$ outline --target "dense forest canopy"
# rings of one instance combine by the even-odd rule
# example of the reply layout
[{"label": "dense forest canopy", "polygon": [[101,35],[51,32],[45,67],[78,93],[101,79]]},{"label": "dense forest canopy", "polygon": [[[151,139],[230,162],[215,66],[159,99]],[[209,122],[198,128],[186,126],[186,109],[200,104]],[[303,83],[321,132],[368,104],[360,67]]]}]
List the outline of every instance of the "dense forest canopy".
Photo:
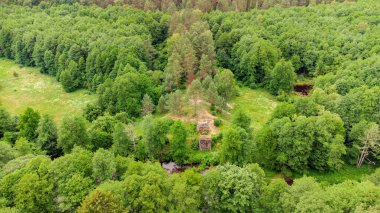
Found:
[{"label": "dense forest canopy", "polygon": [[[81,115],[68,115],[59,123],[55,123],[53,117],[28,107],[19,115],[10,114],[0,103],[0,212],[380,212],[380,63],[380,3],[375,0],[363,1],[259,0],[189,1],[166,0],[124,1],[52,1],[0,0],[0,57],[14,60],[21,67],[37,67],[42,74],[54,77],[68,93],[83,89],[98,97],[97,102],[87,105]],[[259,91],[273,98],[273,111],[264,111],[268,116],[257,129],[251,124],[256,120],[244,106],[236,104],[236,99],[242,99],[246,90]],[[161,167],[169,162],[186,171],[169,174]],[[333,174],[333,180],[324,182],[316,178],[305,176],[314,174],[325,176]],[[204,132],[200,127],[205,115],[211,119]],[[308,88],[300,94],[294,91],[295,86]],[[244,100],[250,105],[262,98]],[[19,78],[17,71],[12,70],[14,79]],[[0,78],[0,98],[2,91]]]},{"label": "dense forest canopy", "polygon": [[353,2],[357,0],[211,0],[207,1],[199,0],[108,0],[104,1],[98,0],[32,0],[34,1],[26,0],[1,0],[0,3],[7,4],[14,4],[26,6],[40,6],[44,7],[63,4],[73,4],[78,3],[82,5],[96,5],[101,7],[105,7],[113,5],[123,6],[126,5],[145,10],[159,10],[171,12],[183,9],[198,9],[202,11],[207,12],[214,10],[227,11],[248,11],[252,9],[264,9],[276,6],[286,7],[299,6],[310,6],[320,4],[325,4],[348,1]]}]

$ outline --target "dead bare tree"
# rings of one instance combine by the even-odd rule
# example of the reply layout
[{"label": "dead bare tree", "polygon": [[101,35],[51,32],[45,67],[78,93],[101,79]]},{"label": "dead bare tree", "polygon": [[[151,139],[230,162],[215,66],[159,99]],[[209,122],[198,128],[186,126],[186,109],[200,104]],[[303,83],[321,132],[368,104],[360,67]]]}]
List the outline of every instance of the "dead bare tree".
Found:
[{"label": "dead bare tree", "polygon": [[376,124],[372,124],[364,133],[364,135],[362,139],[362,146],[361,146],[357,148],[361,151],[356,164],[357,168],[361,167],[364,161],[367,160],[371,162],[368,158],[370,154],[372,154],[376,155],[379,150],[380,146],[380,133],[379,126]]}]

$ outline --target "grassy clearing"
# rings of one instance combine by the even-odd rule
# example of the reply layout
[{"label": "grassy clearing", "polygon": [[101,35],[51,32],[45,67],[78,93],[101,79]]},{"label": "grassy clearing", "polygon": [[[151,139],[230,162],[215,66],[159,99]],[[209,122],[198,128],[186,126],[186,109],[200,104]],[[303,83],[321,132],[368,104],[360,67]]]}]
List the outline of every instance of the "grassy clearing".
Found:
[{"label": "grassy clearing", "polygon": [[[365,176],[371,174],[375,171],[376,168],[372,166],[366,165],[365,165],[360,168],[356,168],[355,166],[349,165],[344,165],[339,171],[323,173],[316,171],[310,171],[308,175],[313,177],[318,181],[322,183],[334,184],[343,182],[348,180],[359,181]],[[302,176],[296,176],[298,178]]]},{"label": "grassy clearing", "polygon": [[[291,176],[297,179],[306,176],[313,177],[319,182],[325,185],[336,184],[341,183],[348,180],[357,181],[361,181],[362,178],[375,172],[376,167],[368,165],[364,165],[360,168],[356,168],[356,166],[350,165],[344,165],[340,170],[336,171],[327,172],[325,173],[313,170],[309,170],[307,174],[295,174]],[[283,178],[283,174],[277,172],[269,169],[263,168],[266,174],[267,179],[279,179]]]},{"label": "grassy clearing", "polygon": [[38,111],[43,114],[48,114],[54,117],[55,122],[60,122],[64,116],[74,114],[81,113],[81,111],[87,104],[96,101],[96,95],[88,95],[85,90],[77,91],[73,93],[66,93],[58,82],[52,77],[46,75],[42,75],[37,68],[22,68],[17,64],[10,60],[0,59],[0,104],[13,114],[19,114],[23,112],[26,107],[30,107]]},{"label": "grassy clearing", "polygon": [[233,112],[238,109],[241,109],[251,117],[252,121],[252,127],[256,130],[260,129],[270,118],[273,111],[277,105],[277,102],[274,96],[270,95],[266,90],[260,89],[253,90],[248,88],[240,88],[239,93],[240,95],[232,100],[231,104],[233,107],[233,109],[229,115],[220,115],[224,120],[231,121],[232,116]]}]

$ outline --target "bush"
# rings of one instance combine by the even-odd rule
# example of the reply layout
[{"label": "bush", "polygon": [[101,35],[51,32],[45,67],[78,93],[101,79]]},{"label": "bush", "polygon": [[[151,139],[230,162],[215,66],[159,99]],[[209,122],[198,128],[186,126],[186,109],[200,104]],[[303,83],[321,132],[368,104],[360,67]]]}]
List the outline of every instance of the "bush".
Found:
[{"label": "bush", "polygon": [[222,120],[218,118],[214,119],[214,124],[216,127],[220,127],[222,124]]}]

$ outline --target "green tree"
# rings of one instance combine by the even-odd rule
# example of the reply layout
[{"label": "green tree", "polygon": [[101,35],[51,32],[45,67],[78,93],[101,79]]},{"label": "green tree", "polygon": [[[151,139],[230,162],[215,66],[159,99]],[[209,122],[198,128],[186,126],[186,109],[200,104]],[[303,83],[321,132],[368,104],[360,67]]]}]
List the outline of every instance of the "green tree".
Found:
[{"label": "green tree", "polygon": [[380,158],[379,152],[380,148],[380,130],[378,125],[373,123],[369,124],[368,128],[364,131],[363,137],[361,139],[361,145],[357,148],[360,150],[360,154],[357,161],[357,167],[361,167],[363,163],[369,156],[371,154],[378,158]]},{"label": "green tree", "polygon": [[237,95],[237,89],[235,80],[234,75],[230,70],[226,69],[221,69],[223,70],[219,70],[215,76],[214,81],[216,85],[219,95],[223,97],[227,102],[231,100],[231,98],[232,98]]},{"label": "green tree", "polygon": [[261,207],[263,210],[267,212],[280,213],[284,212],[283,208],[282,208],[280,200],[285,192],[287,192],[288,188],[288,186],[286,182],[282,179],[276,179],[271,181],[268,185],[264,186],[262,196],[260,197],[260,201]]},{"label": "green tree", "polygon": [[90,138],[90,143],[88,144],[88,148],[93,149],[91,150],[95,151],[100,148],[108,149],[112,146],[113,140],[113,136],[114,128],[117,122],[115,118],[116,117],[108,116],[110,115],[106,115],[104,116],[99,117],[94,121],[92,122],[90,127],[88,130],[89,140]]},{"label": "green tree", "polygon": [[5,132],[10,131],[14,129],[13,127],[13,123],[10,115],[6,110],[1,107],[0,108],[0,138],[2,138],[3,137]]},{"label": "green tree", "polygon": [[58,135],[58,131],[56,126],[54,122],[50,116],[48,115],[44,115],[40,120],[36,131],[38,136],[36,142],[36,143],[42,150],[46,150],[48,155],[52,156],[53,157],[58,157],[62,154],[62,150],[57,147]]},{"label": "green tree", "polygon": [[103,212],[116,213],[122,212],[123,209],[121,207],[121,201],[114,196],[111,192],[104,192],[100,190],[96,190],[89,195],[88,195],[76,212],[81,213]]},{"label": "green tree", "polygon": [[58,189],[59,196],[62,196],[62,199],[60,199],[58,204],[59,208],[63,211],[70,211],[78,207],[83,199],[88,195],[91,190],[93,190],[94,186],[92,179],[87,177],[83,177],[83,176],[79,174],[75,174],[66,181],[59,184]]},{"label": "green tree", "polygon": [[113,178],[116,172],[116,166],[114,154],[111,151],[105,150],[102,147],[95,152],[92,162],[93,168],[93,176],[95,180],[99,183]]},{"label": "green tree", "polygon": [[146,117],[143,122],[144,122],[144,124],[143,141],[140,143],[145,143],[149,156],[155,159],[159,159],[162,160],[163,158],[163,154],[164,148],[168,140],[167,135],[169,131],[169,127],[168,122],[167,122],[163,119],[154,119],[150,117]]},{"label": "green tree", "polygon": [[188,89],[187,94],[187,95],[193,106],[193,113],[195,116],[197,115],[199,102],[202,96],[202,87],[201,82],[197,79],[193,81],[192,82]]},{"label": "green tree", "polygon": [[187,131],[183,125],[181,121],[176,121],[170,128],[171,137],[170,142],[170,143],[172,150],[172,156],[174,161],[179,164],[184,163],[184,162],[188,156],[187,137]]},{"label": "green tree", "polygon": [[[135,165],[130,165],[130,169],[125,173],[125,180],[123,181],[123,185],[124,193],[129,195],[124,199],[125,206],[128,210],[134,212],[138,211],[145,212],[164,212],[168,205],[168,196],[170,191],[169,184],[165,181],[167,181],[168,177],[166,173],[158,163],[154,164],[142,163],[136,162]],[[138,170],[138,163],[140,168]]]},{"label": "green tree", "polygon": [[149,95],[145,94],[142,101],[142,116],[147,116],[145,115],[152,114],[154,111],[154,107],[155,109],[154,102],[153,104],[152,100]]},{"label": "green tree", "polygon": [[314,124],[315,122],[315,139],[309,161],[313,168],[315,168],[321,171],[326,170],[337,170],[341,168],[344,164],[342,158],[346,152],[346,148],[344,143],[345,131],[343,126],[343,122],[337,114],[335,114],[326,112],[320,116],[315,117]]},{"label": "green tree", "polygon": [[265,183],[265,175],[263,170],[257,165],[248,165],[242,168],[234,165],[227,164],[227,165],[217,167],[217,169],[209,172],[204,176],[203,187],[204,199],[206,211],[217,212],[227,212],[250,211],[259,211],[259,198],[262,192],[262,189]]},{"label": "green tree", "polygon": [[251,118],[241,109],[239,109],[233,113],[233,119],[232,123],[238,127],[242,128],[243,129],[250,135],[252,135],[251,120]]},{"label": "green tree", "polygon": [[269,88],[272,94],[277,95],[282,91],[286,93],[288,93],[292,91],[294,82],[295,82],[296,76],[294,69],[291,62],[287,62],[283,59],[282,59],[278,62],[277,62],[274,68],[270,74]]},{"label": "green tree", "polygon": [[167,96],[161,96],[159,99],[156,109],[157,112],[159,113],[163,113],[167,112],[166,108]]},{"label": "green tree", "polygon": [[112,133],[113,138],[113,142],[112,149],[113,153],[116,155],[124,156],[125,157],[133,153],[133,146],[132,141],[126,129],[125,125],[119,122],[115,125],[113,135]]},{"label": "green tree", "polygon": [[15,206],[22,211],[29,212],[48,212],[53,211],[53,201],[51,198],[53,197],[52,193],[53,185],[49,183],[49,182],[45,177],[41,177],[35,173],[28,173],[24,175],[14,187],[15,195]]},{"label": "green tree", "polygon": [[169,208],[171,212],[179,212],[183,213],[188,212],[200,212],[202,197],[201,190],[202,180],[202,176],[193,169],[190,169],[181,174],[177,175],[172,175],[170,180],[173,184],[170,191],[170,195],[168,196],[169,204]]},{"label": "green tree", "polygon": [[24,137],[28,140],[30,141],[34,141],[37,137],[37,133],[36,131],[38,127],[38,122],[39,124],[40,117],[39,113],[28,107],[20,117],[19,130],[20,130],[19,135],[20,137]]},{"label": "green tree", "polygon": [[174,93],[170,93],[168,96],[167,104],[167,108],[171,114],[178,115],[182,114],[183,108],[182,93],[180,90],[176,90]]},{"label": "green tree", "polygon": [[250,138],[245,130],[239,127],[235,127],[228,129],[223,135],[222,143],[221,158],[222,162],[228,162],[237,165],[244,165],[244,164],[249,162],[250,160],[250,155],[252,147],[251,144]]},{"label": "green tree", "polygon": [[88,146],[88,142],[89,140],[86,128],[86,123],[84,119],[84,118],[76,116],[77,117],[65,117],[63,120],[61,125],[59,129],[58,140],[58,147],[62,148],[62,149],[64,153],[68,153],[72,150],[75,145],[86,147]]},{"label": "green tree", "polygon": [[14,148],[19,154],[21,156],[29,154],[31,154],[35,153],[35,147],[33,143],[29,142],[26,138],[22,137],[19,137],[15,143]]},{"label": "green tree", "polygon": [[2,168],[6,163],[15,158],[16,158],[17,154],[17,152],[13,149],[11,145],[4,141],[0,141],[0,168]]},{"label": "green tree", "polygon": [[68,65],[67,69],[63,70],[61,74],[60,75],[60,80],[62,84],[65,91],[68,92],[72,92],[79,88],[82,80],[80,75],[81,75],[78,65],[75,61],[70,61],[69,65]]}]

